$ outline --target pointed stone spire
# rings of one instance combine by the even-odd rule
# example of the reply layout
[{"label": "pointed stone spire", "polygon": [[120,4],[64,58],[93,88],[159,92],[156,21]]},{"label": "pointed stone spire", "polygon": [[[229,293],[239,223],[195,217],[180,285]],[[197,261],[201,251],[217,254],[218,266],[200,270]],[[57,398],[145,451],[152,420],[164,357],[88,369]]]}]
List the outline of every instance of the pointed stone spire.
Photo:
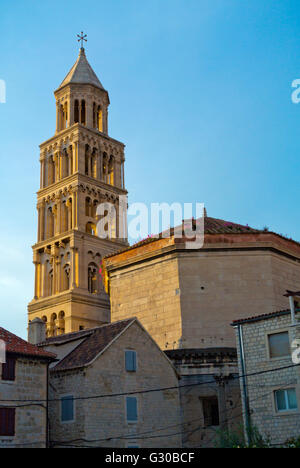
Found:
[{"label": "pointed stone spire", "polygon": [[102,85],[89,63],[86,57],[85,53],[85,49],[81,46],[79,53],[79,55],[75,63],[65,78],[60,85],[58,89],[62,88],[66,85],[74,83],[79,84],[89,84],[104,90]]}]

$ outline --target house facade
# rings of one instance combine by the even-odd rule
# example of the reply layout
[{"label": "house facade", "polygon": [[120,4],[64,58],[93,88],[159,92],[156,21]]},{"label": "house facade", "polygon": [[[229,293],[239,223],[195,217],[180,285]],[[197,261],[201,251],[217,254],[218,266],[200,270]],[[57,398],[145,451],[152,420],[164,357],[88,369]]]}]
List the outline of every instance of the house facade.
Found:
[{"label": "house facade", "polygon": [[48,367],[50,363],[54,361],[54,355],[29,343],[0,327],[0,341],[5,344],[6,351],[5,362],[0,365],[0,448],[46,448],[48,435],[47,424]]},{"label": "house facade", "polygon": [[235,321],[233,325],[236,330],[241,391],[242,396],[244,421],[247,437],[247,427],[251,426],[257,429],[261,435],[275,447],[283,444],[289,439],[298,438],[300,433],[300,368],[292,359],[293,354],[296,350],[296,358],[299,354],[298,350],[300,342],[300,308],[296,314],[296,324],[292,323],[290,310],[286,310]]},{"label": "house facade", "polygon": [[153,448],[157,447],[166,448],[181,447],[181,419],[177,372],[168,358],[136,319],[129,319],[88,330],[47,339],[40,347],[57,355],[60,361],[51,366],[50,373],[49,398],[50,438],[51,447],[110,447],[123,448],[130,447]]}]

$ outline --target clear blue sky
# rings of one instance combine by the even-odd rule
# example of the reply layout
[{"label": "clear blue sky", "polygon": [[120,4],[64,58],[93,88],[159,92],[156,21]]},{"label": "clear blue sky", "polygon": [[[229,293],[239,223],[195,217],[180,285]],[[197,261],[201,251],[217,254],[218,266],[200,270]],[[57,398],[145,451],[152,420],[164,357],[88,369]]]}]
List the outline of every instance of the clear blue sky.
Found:
[{"label": "clear blue sky", "polygon": [[1,209],[0,252],[0,274],[1,326],[26,337],[26,307],[33,294],[33,271],[31,247],[36,238],[36,191],[39,186],[39,144],[53,135],[55,128],[55,103],[53,93],[77,58],[78,50],[76,34],[82,30],[88,34],[87,57],[103,84],[109,90],[111,102],[109,120],[110,135],[126,144],[126,184],[130,194],[130,202],[205,202],[208,215],[260,228],[265,227],[300,240],[299,206],[300,152],[300,106],[291,102],[292,81],[300,77],[300,1],[296,0],[124,0],[49,1],[15,0],[11,2],[2,2],[0,20],[1,41],[0,78],[7,82],[7,104],[0,104]]}]

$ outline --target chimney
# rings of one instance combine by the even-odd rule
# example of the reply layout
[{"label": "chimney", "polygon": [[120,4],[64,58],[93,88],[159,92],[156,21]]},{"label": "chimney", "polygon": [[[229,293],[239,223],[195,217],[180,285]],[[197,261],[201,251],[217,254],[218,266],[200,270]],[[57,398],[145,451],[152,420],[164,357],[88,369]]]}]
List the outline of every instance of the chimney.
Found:
[{"label": "chimney", "polygon": [[28,331],[28,341],[32,344],[36,345],[45,341],[46,339],[46,326],[44,322],[44,321],[39,318],[35,318],[34,320],[29,322]]}]

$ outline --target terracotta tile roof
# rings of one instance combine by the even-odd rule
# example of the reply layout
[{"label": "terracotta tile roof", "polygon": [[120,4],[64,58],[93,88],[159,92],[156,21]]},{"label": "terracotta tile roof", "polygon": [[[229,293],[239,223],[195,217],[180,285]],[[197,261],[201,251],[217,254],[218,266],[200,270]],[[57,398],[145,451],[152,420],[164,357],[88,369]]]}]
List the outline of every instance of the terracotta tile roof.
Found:
[{"label": "terracotta tile roof", "polygon": [[95,329],[100,327],[95,328],[83,330],[77,332],[73,332],[53,337],[51,337],[47,338],[44,342],[38,344],[37,346],[40,347],[53,344],[60,344],[70,342],[79,339],[83,338],[92,334]]},{"label": "terracotta tile roof", "polygon": [[[52,371],[59,371],[82,367],[91,363],[97,356],[101,352],[131,323],[132,323],[136,320],[133,318],[116,322],[111,324],[103,325],[90,330],[85,334],[80,332],[76,334],[79,340],[81,337],[86,338],[80,344],[56,365],[52,369]],[[60,337],[56,341],[52,340],[47,340],[47,344],[63,342],[63,339],[68,339],[68,334]],[[74,333],[69,335],[73,335],[72,339],[74,339]]]},{"label": "terracotta tile roof", "polygon": [[6,343],[6,352],[9,353],[27,356],[34,357],[38,357],[51,359],[55,359],[56,355],[52,353],[47,352],[32,344],[24,340],[10,332],[1,327],[0,328],[0,339]]},{"label": "terracotta tile roof", "polygon": [[[204,234],[220,234],[249,233],[253,233],[266,232],[252,228],[247,225],[246,226],[239,224],[219,219],[208,217],[204,217]],[[118,255],[119,253],[131,250],[155,241],[163,237],[163,234],[167,231],[163,231],[157,235],[152,235],[130,246],[108,255],[103,258],[109,258]],[[177,232],[183,231],[183,222],[182,225],[170,229],[170,235],[171,237]],[[192,220],[194,228],[196,224],[203,220],[201,218]],[[189,222],[186,219],[185,222]]]},{"label": "terracotta tile roof", "polygon": [[[268,319],[274,318],[283,315],[287,315],[291,313],[290,309],[284,309],[286,310],[282,310],[269,313],[241,319],[236,319],[238,320],[233,321],[231,325],[234,326],[245,323],[255,322]],[[300,309],[296,309],[296,312],[300,312]]]},{"label": "terracotta tile roof", "polygon": [[[279,237],[290,241],[299,246],[300,243],[292,239],[282,235],[274,232],[267,229],[256,229],[249,226],[231,222],[220,219],[205,216],[204,218],[193,219],[194,229],[196,224],[204,220],[204,234],[264,234],[273,234]],[[152,235],[147,238],[140,241],[130,246],[108,255],[103,258],[110,258],[116,256],[121,253],[131,250],[150,243],[154,242],[162,237],[164,233],[160,233],[156,236]],[[183,224],[181,225],[170,229],[170,237],[174,236],[174,232],[180,232],[183,228]],[[187,222],[188,220],[184,221]]]}]

